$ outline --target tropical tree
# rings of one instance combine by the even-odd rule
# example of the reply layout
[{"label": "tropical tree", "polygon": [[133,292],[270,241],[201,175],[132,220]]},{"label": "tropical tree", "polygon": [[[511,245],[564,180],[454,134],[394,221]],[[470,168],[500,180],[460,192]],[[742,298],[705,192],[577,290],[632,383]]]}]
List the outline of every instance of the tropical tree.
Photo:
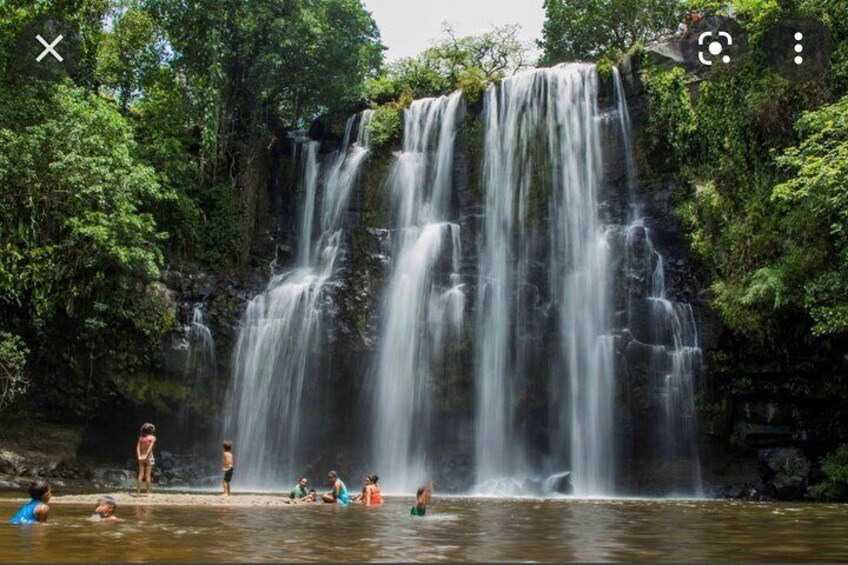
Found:
[{"label": "tropical tree", "polygon": [[680,0],[544,0],[546,18],[543,29],[543,38],[537,43],[543,51],[541,63],[547,65],[573,60],[595,60],[609,51],[626,52],[637,44],[657,40],[675,29],[682,18],[684,6]]}]

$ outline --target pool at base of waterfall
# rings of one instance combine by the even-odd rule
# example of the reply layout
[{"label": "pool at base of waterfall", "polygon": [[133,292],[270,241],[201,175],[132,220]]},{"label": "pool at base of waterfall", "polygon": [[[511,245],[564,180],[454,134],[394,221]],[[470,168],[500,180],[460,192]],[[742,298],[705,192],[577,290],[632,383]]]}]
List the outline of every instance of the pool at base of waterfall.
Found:
[{"label": "pool at base of waterfall", "polygon": [[[123,523],[89,523],[93,505],[52,504],[48,525],[0,527],[0,562],[46,562],[165,561],[169,562],[346,561],[557,561],[754,561],[848,560],[848,505],[731,502],[727,501],[627,499],[623,500],[452,498],[435,496],[423,518],[410,517],[411,497],[389,498],[383,507],[339,506],[316,504],[290,507],[126,506],[117,509]],[[0,498],[0,516],[4,520],[15,512],[19,503]]]}]

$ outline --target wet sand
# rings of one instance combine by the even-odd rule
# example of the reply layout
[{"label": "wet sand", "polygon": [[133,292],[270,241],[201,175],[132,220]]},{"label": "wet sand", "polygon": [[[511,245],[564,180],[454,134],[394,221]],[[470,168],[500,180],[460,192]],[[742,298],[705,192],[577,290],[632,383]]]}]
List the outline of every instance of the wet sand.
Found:
[{"label": "wet sand", "polygon": [[136,498],[134,492],[123,491],[104,493],[64,495],[51,497],[50,505],[56,504],[95,505],[98,499],[106,495],[114,497],[119,507],[126,506],[182,506],[225,507],[291,507],[288,496],[279,494],[234,494],[227,497],[216,494],[155,492],[149,497]]}]

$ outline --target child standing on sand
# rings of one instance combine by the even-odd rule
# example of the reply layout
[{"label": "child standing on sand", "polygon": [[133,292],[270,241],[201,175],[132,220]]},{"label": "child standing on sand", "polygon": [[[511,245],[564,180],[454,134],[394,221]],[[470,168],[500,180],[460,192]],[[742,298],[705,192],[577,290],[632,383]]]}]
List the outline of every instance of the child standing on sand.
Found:
[{"label": "child standing on sand", "polygon": [[141,497],[141,485],[142,481],[146,482],[147,488],[147,497],[151,492],[151,480],[152,470],[155,462],[153,449],[157,439],[155,435],[156,429],[154,425],[150,423],[145,423],[141,428],[139,438],[137,442],[137,455],[139,467],[139,473],[137,481],[137,486],[136,497]]},{"label": "child standing on sand", "polygon": [[47,521],[49,509],[48,503],[52,495],[51,489],[48,483],[40,480],[35,480],[30,484],[29,493],[31,498],[30,502],[22,506],[16,514],[10,519],[9,523],[15,525],[32,524]]},{"label": "child standing on sand", "polygon": [[233,442],[228,440],[223,442],[222,446],[223,450],[223,465],[222,465],[224,474],[223,477],[223,495],[228,497],[231,493],[230,485],[234,469],[234,460],[232,450]]}]

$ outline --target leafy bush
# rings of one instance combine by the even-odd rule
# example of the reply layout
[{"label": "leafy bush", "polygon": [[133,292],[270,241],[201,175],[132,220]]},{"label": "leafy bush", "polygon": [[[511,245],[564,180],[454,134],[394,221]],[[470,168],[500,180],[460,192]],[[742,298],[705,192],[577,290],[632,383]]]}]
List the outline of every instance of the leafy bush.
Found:
[{"label": "leafy bush", "polygon": [[652,148],[672,161],[678,163],[684,160],[695,125],[693,108],[686,86],[684,69],[677,67],[670,70],[648,69],[643,72],[642,79],[646,89],[651,115],[648,133]]},{"label": "leafy bush", "polygon": [[785,249],[774,266],[784,284],[794,290],[793,298],[807,309],[815,323],[811,331],[818,335],[848,333],[848,95],[836,103],[803,115],[796,124],[802,139],[800,144],[787,150],[777,161],[792,177],[774,188],[772,200],[784,214],[787,240]]},{"label": "leafy bush", "polygon": [[0,409],[9,405],[28,388],[29,382],[25,374],[25,369],[29,350],[19,336],[0,330]]},{"label": "leafy bush", "polygon": [[235,264],[239,240],[239,202],[231,184],[227,183],[220,183],[205,190],[200,197],[205,219],[202,230],[204,245],[202,259],[223,269],[229,268]]},{"label": "leafy bush", "polygon": [[408,108],[412,102],[412,95],[407,92],[397,101],[388,103],[384,105],[375,107],[373,117],[369,127],[371,135],[371,143],[374,148],[379,148],[388,147],[400,143],[403,131],[403,111]]},{"label": "leafy bush", "polygon": [[822,500],[833,501],[844,501],[848,500],[848,444],[843,444],[835,451],[822,459],[822,470],[826,477],[822,482],[812,487],[812,492],[815,497]]},{"label": "leafy bush", "polygon": [[46,114],[31,120],[19,120],[16,108],[32,104],[31,92],[17,93],[0,120],[0,236],[0,317],[26,335],[33,352],[29,373],[37,376],[30,387],[45,403],[52,393],[60,404],[82,401],[88,388],[77,383],[92,383],[95,367],[115,359],[115,351],[133,358],[131,364],[145,363],[152,343],[157,345],[171,325],[167,313],[138,298],[145,296],[148,285],[158,277],[163,258],[161,245],[167,235],[160,232],[150,211],[166,197],[153,169],[139,163],[132,127],[114,107],[85,89],[60,84],[39,101]]}]

